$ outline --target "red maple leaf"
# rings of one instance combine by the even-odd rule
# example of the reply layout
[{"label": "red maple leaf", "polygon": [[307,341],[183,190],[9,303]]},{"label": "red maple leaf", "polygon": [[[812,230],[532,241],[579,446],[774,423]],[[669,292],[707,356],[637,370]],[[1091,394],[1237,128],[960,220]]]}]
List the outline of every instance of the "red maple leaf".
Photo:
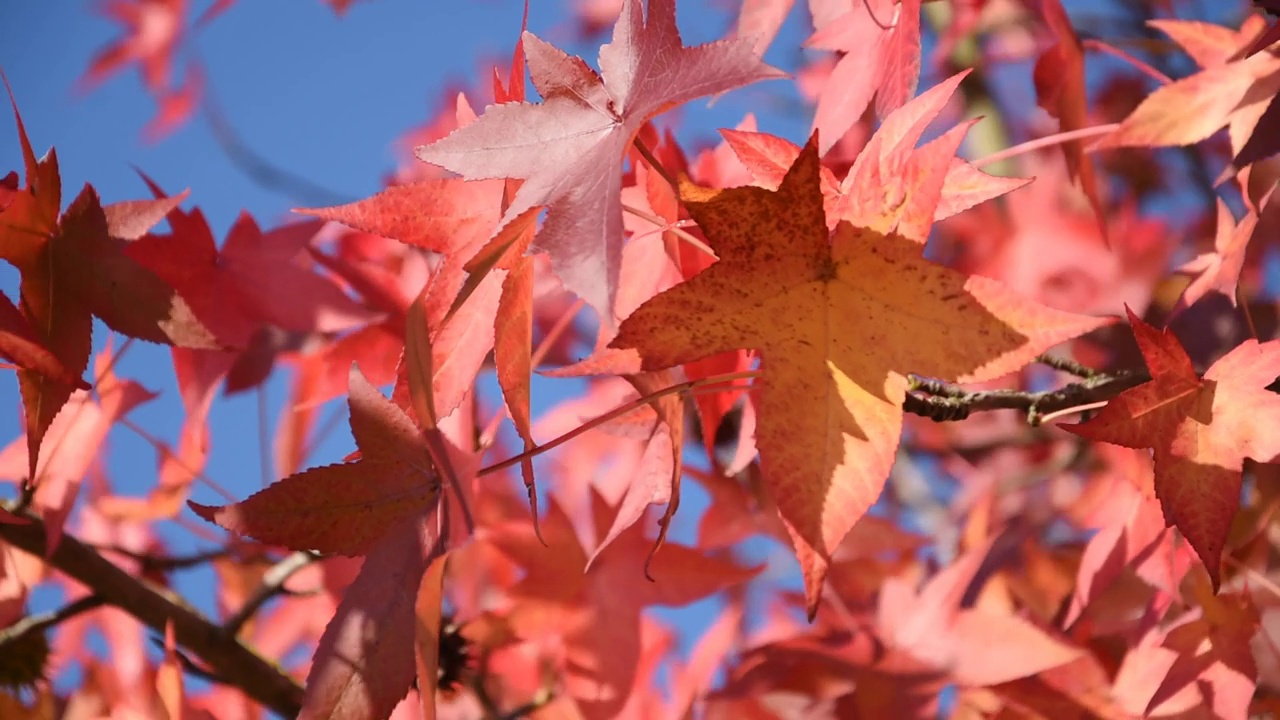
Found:
[{"label": "red maple leaf", "polygon": [[[1031,183],[1030,178],[1008,178],[989,175],[963,159],[954,156],[957,142],[968,126],[962,126],[917,148],[917,143],[968,74],[967,70],[938,83],[903,107],[891,112],[857,157],[842,182],[825,166],[820,169],[825,211],[831,228],[842,220],[890,230],[906,217],[910,236],[915,237],[924,231],[915,228],[949,217]],[[727,142],[760,186],[776,188],[800,151],[799,146],[773,135],[735,130],[721,130]],[[899,203],[893,213],[884,212],[887,197]],[[936,205],[931,217],[920,209]],[[946,166],[946,173],[937,173],[937,168]],[[940,191],[935,182],[942,177]]]},{"label": "red maple leaf", "polygon": [[351,429],[360,450],[359,461],[313,468],[280,480],[237,504],[214,508],[189,502],[196,514],[238,534],[299,550],[313,549],[353,556],[366,555],[396,522],[407,517],[415,517],[434,507],[439,497],[439,483],[429,453],[416,425],[401,409],[385,397],[353,366],[350,372],[350,393]]},{"label": "red maple leaf", "polygon": [[86,369],[91,348],[92,317],[97,316],[115,331],[147,341],[196,348],[220,347],[211,331],[199,321],[185,298],[175,288],[127,255],[128,242],[160,220],[185,194],[174,199],[123,203],[103,208],[95,190],[87,184],[60,217],[61,187],[57,158],[53,151],[37,162],[14,101],[13,105],[26,175],[24,187],[10,196],[8,206],[0,215],[0,258],[15,266],[21,275],[20,310],[42,345],[54,355],[67,372],[52,377],[25,369],[18,372],[25,413],[31,476],[34,481],[40,444],[58,410],[65,404],[78,383],[66,383],[66,375],[79,376]]},{"label": "red maple leaf", "polygon": [[[1035,65],[1034,74],[1038,104],[1058,120],[1062,133],[1083,129],[1088,124],[1088,116],[1084,48],[1059,0],[1041,0],[1039,6],[1042,16],[1058,41],[1038,57]],[[1098,219],[1100,228],[1106,238],[1106,222],[1092,160],[1085,154],[1083,141],[1078,140],[1064,143],[1062,147],[1068,170],[1072,178],[1078,180]]]},{"label": "red maple leaf", "polygon": [[1155,459],[1155,487],[1167,525],[1177,526],[1200,557],[1216,588],[1219,582],[1220,557],[1240,502],[1242,464],[1246,457],[1267,463],[1280,454],[1280,397],[1263,389],[1280,375],[1280,342],[1245,341],[1215,363],[1201,377],[1197,375],[1183,346],[1169,330],[1159,331],[1129,312],[1129,320],[1153,380],[1118,395],[1089,422],[1060,426],[1083,437],[1133,448],[1152,448]]},{"label": "red maple leaf", "polygon": [[1024,618],[981,607],[962,607],[962,601],[992,546],[991,541],[969,551],[955,563],[933,577],[917,591],[902,577],[889,577],[883,584],[878,599],[877,618],[882,638],[887,645],[947,673],[958,684],[972,686],[994,685],[1033,675],[1070,662],[1084,655],[1084,651],[1062,642]]},{"label": "red maple leaf", "polygon": [[351,429],[360,452],[356,461],[310,469],[285,478],[239,503],[218,508],[189,503],[195,514],[239,534],[298,550],[316,550],[366,558],[359,574],[347,591],[321,639],[309,677],[302,717],[385,718],[410,689],[415,673],[413,622],[419,587],[431,561],[442,551],[442,535],[437,528],[441,484],[423,433],[401,407],[386,398],[353,366],[350,372]]},{"label": "red maple leaf", "polygon": [[[1227,127],[1233,153],[1239,158],[1252,137],[1251,159],[1258,159],[1271,141],[1266,137],[1268,126],[1260,122],[1280,88],[1280,58],[1264,53],[1243,57],[1231,51],[1244,41],[1251,25],[1247,22],[1239,33],[1203,23],[1166,20],[1155,25],[1184,48],[1203,69],[1193,74],[1158,88],[1144,99],[1125,119],[1114,133],[1104,137],[1095,147],[1167,146],[1186,145],[1203,141],[1223,127]],[[1274,113],[1267,123],[1275,122]]]},{"label": "red maple leaf", "polygon": [[[212,329],[222,344],[236,349],[248,346],[255,331],[266,323],[293,332],[339,332],[368,322],[376,316],[346,295],[331,278],[317,273],[308,248],[323,223],[314,221],[285,225],[264,232],[249,214],[241,213],[218,249],[213,234],[201,210],[184,211],[174,205],[165,217],[171,227],[171,234],[148,233],[128,245],[124,252],[183,292],[196,315]],[[158,199],[166,197],[163,191],[144,175],[144,179]]]},{"label": "red maple leaf", "polygon": [[647,18],[643,18],[639,0],[627,0],[610,42],[600,49],[601,74],[527,31],[523,38],[530,75],[543,100],[541,104],[518,102],[489,106],[481,117],[441,140],[417,149],[418,158],[462,174],[466,179],[521,178],[525,180],[501,218],[502,226],[536,206],[550,206],[546,221],[534,242],[536,248],[549,252],[553,269],[568,289],[583,297],[611,323],[619,275],[623,229],[620,196],[624,153],[636,134],[653,116],[696,98],[723,92],[748,83],[782,75],[755,56],[748,40],[733,40],[685,48],[676,27],[674,0],[651,0]]},{"label": "red maple leaf", "polygon": [[82,379],[72,374],[51,351],[42,344],[34,329],[20,311],[7,296],[0,294],[0,356],[8,359],[19,368],[39,374],[64,384],[71,385],[78,389],[86,389],[90,387]]}]

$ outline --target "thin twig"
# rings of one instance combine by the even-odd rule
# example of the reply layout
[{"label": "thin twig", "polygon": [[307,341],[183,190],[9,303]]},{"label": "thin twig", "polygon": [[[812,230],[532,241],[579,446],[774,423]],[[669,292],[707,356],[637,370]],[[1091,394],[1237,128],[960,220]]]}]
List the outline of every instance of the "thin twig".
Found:
[{"label": "thin twig", "polygon": [[182,556],[159,556],[135,551],[115,545],[101,545],[85,542],[86,546],[101,552],[110,552],[122,555],[138,562],[143,572],[179,570],[190,568],[229,556],[232,552],[225,548],[216,549]]},{"label": "thin twig", "polygon": [[178,464],[180,468],[192,476],[193,481],[197,481],[217,494],[229,503],[237,502],[238,498],[206,475],[204,471],[191,465],[178,454],[170,451],[169,445],[126,416],[119,418],[116,422],[137,435],[159,452],[167,454],[168,458]]},{"label": "thin twig", "polygon": [[[531,354],[530,361],[530,368],[538,368],[554,345],[571,325],[585,303],[580,297],[547,331]],[[492,445],[502,421],[509,416],[509,407],[503,403],[480,436],[477,449],[482,450],[486,449]]]},{"label": "thin twig", "polygon": [[296,551],[267,570],[260,585],[240,609],[223,623],[223,631],[232,636],[238,635],[243,627],[263,605],[278,595],[285,593],[284,585],[295,573],[320,558],[318,554],[308,551]]},{"label": "thin twig", "polygon": [[0,652],[9,644],[16,641],[31,633],[40,632],[86,612],[100,607],[106,604],[106,600],[98,595],[88,595],[72,602],[54,611],[24,617],[0,631]]},{"label": "thin twig", "polygon": [[259,466],[261,481],[261,487],[265,488],[273,482],[273,464],[271,454],[272,445],[270,439],[268,411],[268,403],[264,387],[261,383],[255,388],[258,444],[259,448]]},{"label": "thin twig", "polygon": [[524,452],[479,470],[476,476],[486,476],[515,465],[527,458],[531,458],[551,450],[584,434],[608,422],[636,411],[657,400],[671,395],[682,394],[707,386],[733,383],[738,380],[756,378],[760,373],[756,371],[746,371],[706,377],[698,380],[681,382],[629,402],[580,425],[574,429]]},{"label": "thin twig", "polygon": [[1048,147],[1052,147],[1078,140],[1086,139],[1114,132],[1121,126],[1119,122],[1099,126],[1087,127],[1072,131],[1058,133],[1044,137],[1034,139],[1008,148],[973,161],[974,166],[980,168],[998,163],[1011,158]]},{"label": "thin twig", "polygon": [[1045,365],[1054,369],[1085,379],[1090,379],[1100,375],[1098,371],[1083,365],[1075,361],[1046,353],[1035,357],[1034,362]]},{"label": "thin twig", "polygon": [[1145,62],[1098,39],[1084,38],[1082,44],[1084,48],[1109,55],[1129,64],[1144,74],[1154,79],[1162,85],[1172,84],[1173,80],[1165,73]]},{"label": "thin twig", "polygon": [[894,6],[894,15],[892,20],[888,23],[883,22],[878,18],[870,4],[869,0],[863,0],[863,5],[867,14],[876,26],[883,31],[888,31],[892,30],[897,26],[902,8],[899,4]]}]

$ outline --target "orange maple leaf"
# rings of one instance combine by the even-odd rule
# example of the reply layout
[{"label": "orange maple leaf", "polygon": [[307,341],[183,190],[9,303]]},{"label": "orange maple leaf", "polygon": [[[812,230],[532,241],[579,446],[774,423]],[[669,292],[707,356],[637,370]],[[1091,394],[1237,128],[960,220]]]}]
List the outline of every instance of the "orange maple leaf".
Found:
[{"label": "orange maple leaf", "polygon": [[1183,346],[1169,330],[1158,331],[1129,311],[1129,320],[1153,380],[1120,394],[1087,423],[1060,426],[1083,437],[1132,448],[1152,448],[1155,460],[1155,487],[1167,524],[1177,527],[1200,556],[1216,588],[1219,582],[1220,556],[1239,505],[1244,457],[1267,463],[1280,454],[1280,396],[1262,390],[1280,374],[1280,342],[1245,341],[1215,363],[1200,378]]},{"label": "orange maple leaf", "polygon": [[794,542],[804,572],[809,613],[813,615],[832,550],[878,497],[898,447],[909,372],[947,380],[981,381],[1015,371],[1050,346],[1110,322],[1053,310],[1020,297],[993,280],[968,276],[923,259],[921,244],[895,234],[883,234],[841,222],[832,236],[824,214],[817,140],[811,139],[775,192],[751,186],[717,191],[682,181],[681,197],[721,259],[699,275],[653,298],[625,320],[610,347],[637,350],[641,369],[653,371],[740,347],[760,350],[763,356],[755,400],[759,415],[757,440],[766,479]]},{"label": "orange maple leaf", "polygon": [[[640,524],[634,524],[616,535],[611,544],[590,558],[566,511],[553,495],[540,525],[545,547],[535,539],[533,527],[522,519],[497,527],[487,540],[500,552],[526,570],[526,575],[509,591],[516,603],[510,618],[517,634],[529,639],[550,632],[563,632],[567,658],[566,692],[577,701],[583,718],[616,718],[636,684],[642,649],[640,616],[645,608],[652,605],[683,606],[756,576],[762,567],[745,567],[729,557],[715,557],[686,545],[669,544],[651,559],[652,581],[645,579],[639,558],[654,544]],[[603,539],[615,512],[604,498],[592,490],[589,500],[596,544]]]},{"label": "orange maple leaf", "polygon": [[1244,29],[1238,35],[1205,23],[1165,21],[1155,25],[1185,48],[1202,67],[1201,71],[1156,89],[1139,104],[1115,132],[1103,138],[1095,147],[1182,146],[1204,141],[1226,125],[1228,129],[1233,156],[1239,154],[1255,131],[1264,112],[1280,88],[1280,59],[1267,53],[1237,59],[1224,53],[1235,43],[1245,42]]}]

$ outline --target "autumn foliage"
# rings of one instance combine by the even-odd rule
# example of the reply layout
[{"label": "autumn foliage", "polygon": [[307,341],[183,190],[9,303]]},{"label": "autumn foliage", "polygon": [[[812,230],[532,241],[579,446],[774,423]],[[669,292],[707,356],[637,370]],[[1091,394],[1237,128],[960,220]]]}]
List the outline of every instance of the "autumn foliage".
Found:
[{"label": "autumn foliage", "polygon": [[[1242,718],[1280,715],[1280,550],[1272,520],[1280,506],[1280,213],[1271,201],[1280,170],[1280,3],[1120,2],[1125,18],[1099,27],[1061,0],[755,0],[743,0],[722,40],[686,45],[672,0],[580,3],[576,23],[586,37],[612,32],[588,60],[510,22],[512,54],[412,130],[415,157],[363,200],[294,209],[295,220],[263,226],[246,212],[219,238],[193,195],[139,175],[145,198],[104,204],[91,178],[66,178],[40,129],[22,124],[22,86],[9,88],[21,165],[0,178],[0,255],[20,280],[0,296],[0,351],[23,427],[0,459],[0,718],[659,718]],[[98,8],[121,29],[84,72],[84,89],[136,68],[158,112],[143,134],[160,139],[208,103],[199,64],[175,67],[191,34],[253,4],[218,0],[196,15],[180,0],[111,0]],[[223,446],[208,424],[213,403],[275,381],[289,389],[274,435],[274,480],[252,494],[225,492],[205,468]],[[708,143],[683,142],[680,108],[750,86],[759,96],[799,92],[810,134],[787,138],[760,131],[752,114]],[[185,413],[177,427],[142,427],[129,414],[157,397],[148,378],[124,376],[121,356],[162,351]],[[109,439],[139,435],[157,451],[143,495],[114,490],[102,460]],[[317,459],[332,407],[347,421],[346,456]],[[211,568],[207,597],[182,597],[174,579],[193,568]],[[803,47],[779,48],[790,16],[807,27]],[[192,556],[171,551],[174,527],[203,549]],[[359,3],[330,0],[335,13],[359,13]]]}]

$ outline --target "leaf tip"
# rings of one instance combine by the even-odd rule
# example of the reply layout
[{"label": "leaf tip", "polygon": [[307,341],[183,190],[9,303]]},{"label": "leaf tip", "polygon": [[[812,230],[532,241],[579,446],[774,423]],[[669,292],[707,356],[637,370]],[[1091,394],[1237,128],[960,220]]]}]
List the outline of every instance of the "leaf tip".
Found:
[{"label": "leaf tip", "polygon": [[193,501],[187,501],[187,505],[195,514],[208,522],[215,524],[219,524],[216,518],[224,506],[208,506],[197,503]]}]

